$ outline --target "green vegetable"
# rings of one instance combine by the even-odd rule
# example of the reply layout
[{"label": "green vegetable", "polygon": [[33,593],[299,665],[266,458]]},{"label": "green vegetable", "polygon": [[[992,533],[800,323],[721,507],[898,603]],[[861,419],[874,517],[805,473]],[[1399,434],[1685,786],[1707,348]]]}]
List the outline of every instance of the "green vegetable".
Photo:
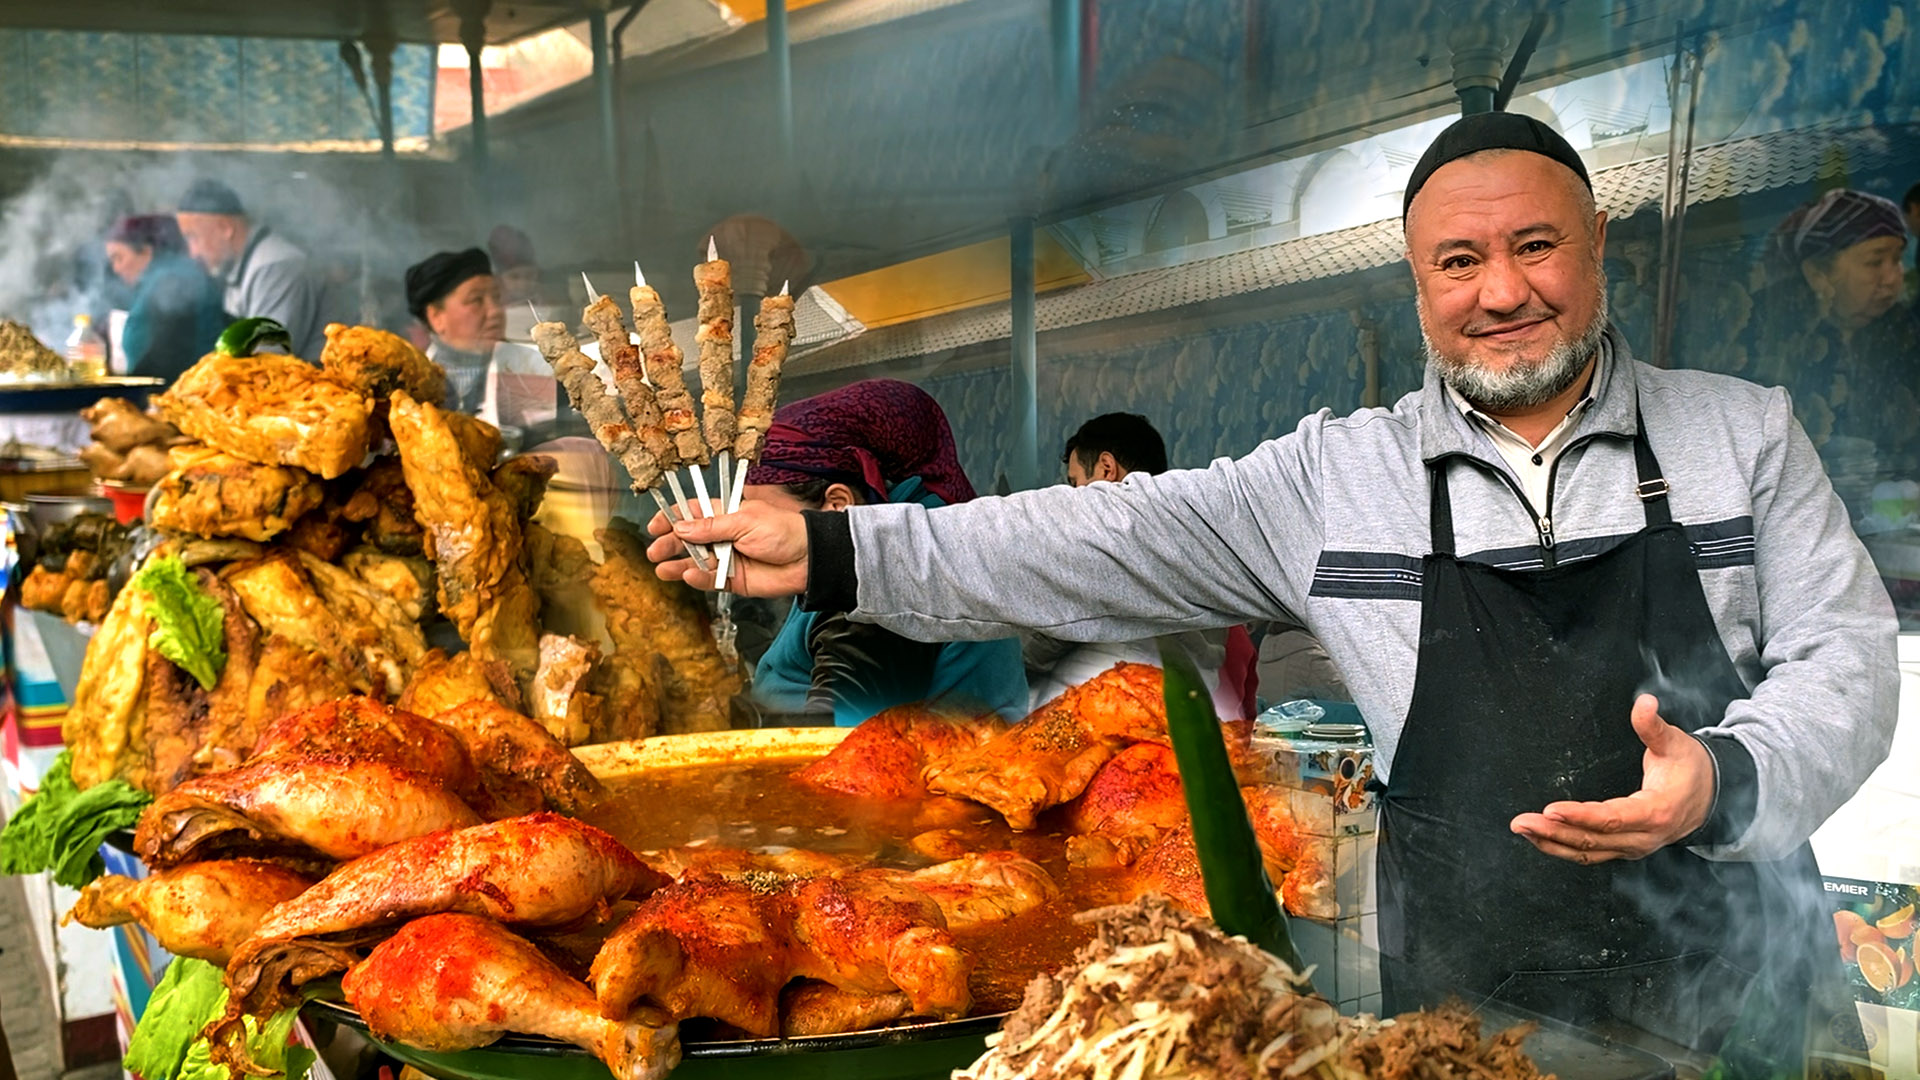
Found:
[{"label": "green vegetable", "polygon": [[[229,1080],[227,1068],[211,1064],[209,1043],[199,1037],[203,1027],[223,1014],[228,1000],[221,967],[205,961],[182,957],[172,960],[132,1034],[122,1066],[130,1072],[150,1078],[166,1077],[172,1080]],[[257,1065],[295,1080],[306,1076],[316,1056],[306,1047],[288,1044],[288,1038],[299,1011],[297,1006],[273,1015],[263,1026],[248,1018],[248,1055]]]},{"label": "green vegetable", "polygon": [[224,647],[224,610],[219,601],[205,591],[195,576],[178,557],[169,555],[151,559],[130,582],[148,597],[145,610],[157,625],[148,642],[162,655],[192,675],[204,690],[213,689],[228,659]]},{"label": "green vegetable", "polygon": [[78,889],[105,872],[99,849],[108,834],[133,826],[152,797],[120,780],[110,780],[80,791],[71,779],[71,753],[63,751],[49,770],[35,795],[24,803],[0,833],[0,874],[15,875],[52,871],[56,883]]},{"label": "green vegetable", "polygon": [[230,324],[220,336],[216,345],[216,351],[222,355],[244,357],[253,355],[261,345],[277,344],[291,351],[292,345],[290,334],[286,327],[271,318],[253,317],[238,320]]},{"label": "green vegetable", "polygon": [[1291,940],[1287,919],[1264,868],[1264,862],[1230,762],[1210,696],[1191,657],[1171,639],[1160,640],[1168,728],[1189,811],[1207,898],[1215,921],[1226,933],[1241,936],[1285,962],[1298,974],[1306,970]]}]

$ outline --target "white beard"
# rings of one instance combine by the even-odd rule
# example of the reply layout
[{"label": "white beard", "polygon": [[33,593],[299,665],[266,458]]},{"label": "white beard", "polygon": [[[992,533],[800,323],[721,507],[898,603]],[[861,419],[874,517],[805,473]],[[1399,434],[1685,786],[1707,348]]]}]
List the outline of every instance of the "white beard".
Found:
[{"label": "white beard", "polygon": [[1558,341],[1539,361],[1514,363],[1503,370],[1489,370],[1466,359],[1447,356],[1437,349],[1427,331],[1424,301],[1420,301],[1423,344],[1428,365],[1437,372],[1441,379],[1478,408],[1493,413],[1517,412],[1545,404],[1575,384],[1599,350],[1609,318],[1604,275],[1595,274],[1596,305],[1593,319],[1578,339]]}]

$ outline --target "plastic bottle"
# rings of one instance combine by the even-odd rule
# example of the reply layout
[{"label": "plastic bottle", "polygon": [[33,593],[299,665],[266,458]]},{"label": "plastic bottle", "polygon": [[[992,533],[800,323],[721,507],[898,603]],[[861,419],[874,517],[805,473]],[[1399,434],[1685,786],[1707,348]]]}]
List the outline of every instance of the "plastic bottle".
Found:
[{"label": "plastic bottle", "polygon": [[74,315],[73,324],[74,328],[65,343],[65,353],[71,377],[77,380],[96,379],[103,378],[106,373],[106,343],[92,327],[90,316],[83,313]]}]

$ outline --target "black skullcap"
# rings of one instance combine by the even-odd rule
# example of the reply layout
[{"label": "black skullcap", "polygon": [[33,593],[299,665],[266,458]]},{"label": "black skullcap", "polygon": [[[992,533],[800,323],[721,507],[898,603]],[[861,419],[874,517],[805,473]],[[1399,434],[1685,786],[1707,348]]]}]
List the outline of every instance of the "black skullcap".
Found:
[{"label": "black skullcap", "polygon": [[215,179],[203,177],[194,181],[180,201],[178,212],[242,216],[245,212],[239,196],[231,187]]},{"label": "black skullcap", "polygon": [[1417,163],[1408,182],[1403,202],[1403,221],[1416,194],[1439,168],[1461,158],[1486,150],[1517,150],[1539,154],[1560,163],[1575,173],[1591,193],[1592,185],[1586,169],[1578,154],[1566,140],[1545,123],[1524,114],[1504,112],[1487,112],[1466,116],[1446,128],[1429,146]]},{"label": "black skullcap", "polygon": [[475,277],[491,275],[493,271],[487,252],[477,247],[458,252],[439,252],[412,266],[406,271],[405,282],[408,310],[424,323],[426,307],[442,299],[468,280]]}]

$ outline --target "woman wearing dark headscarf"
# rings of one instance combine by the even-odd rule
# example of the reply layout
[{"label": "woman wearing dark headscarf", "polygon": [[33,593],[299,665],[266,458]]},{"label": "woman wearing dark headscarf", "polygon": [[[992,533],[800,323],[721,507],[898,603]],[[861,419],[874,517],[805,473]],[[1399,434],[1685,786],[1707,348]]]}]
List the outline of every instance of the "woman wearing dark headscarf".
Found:
[{"label": "woman wearing dark headscarf", "polygon": [[1768,257],[1777,281],[1758,295],[1748,348],[1751,378],[1788,387],[1800,422],[1825,459],[1838,487],[1870,486],[1874,480],[1920,478],[1920,355],[1920,337],[1910,310],[1899,304],[1904,282],[1900,260],[1908,237],[1903,213],[1893,201],[1859,191],[1836,189],[1790,214],[1770,235]]},{"label": "woman wearing dark headscarf", "polygon": [[172,215],[144,215],[122,218],[110,231],[103,246],[113,273],[133,290],[120,343],[127,374],[174,380],[214,346],[227,321],[222,310],[221,288],[186,252],[186,244]]},{"label": "woman wearing dark headscarf", "polygon": [[[788,405],[777,412],[761,458],[748,472],[744,497],[789,508],[840,511],[857,504],[911,502],[933,507],[972,500],[974,492],[960,466],[947,419],[932,397],[910,384],[892,380],[868,380]],[[827,717],[843,727],[857,724],[890,705],[928,700],[966,709],[988,709],[1014,720],[1025,714],[1028,693],[1018,639],[940,644],[912,641],[870,624],[850,622],[843,613],[793,612],[756,669],[753,695],[764,710]]]}]

